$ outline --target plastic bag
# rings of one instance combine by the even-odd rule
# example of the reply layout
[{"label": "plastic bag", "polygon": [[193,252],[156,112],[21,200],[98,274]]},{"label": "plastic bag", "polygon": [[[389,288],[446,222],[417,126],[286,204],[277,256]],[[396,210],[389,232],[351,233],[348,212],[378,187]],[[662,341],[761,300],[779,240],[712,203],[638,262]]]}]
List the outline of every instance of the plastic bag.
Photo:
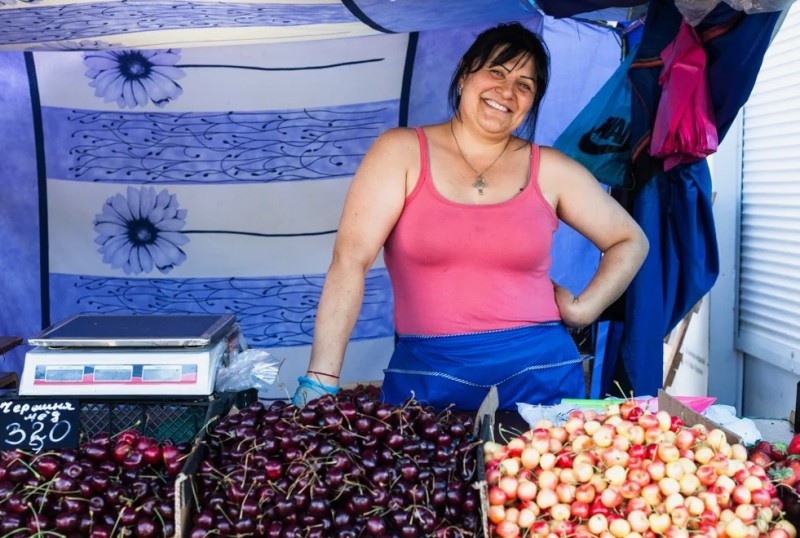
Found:
[{"label": "plastic bag", "polygon": [[695,26],[701,22],[722,0],[675,0],[675,6],[684,18],[690,25]]},{"label": "plastic bag", "polygon": [[280,368],[284,361],[273,356],[265,350],[261,349],[250,348],[239,352],[231,358],[228,365],[219,369],[216,376],[215,390],[219,392],[235,392],[255,388],[260,391],[268,389],[274,382],[277,377]]},{"label": "plastic bag", "polygon": [[757,13],[781,11],[789,7],[795,0],[725,0],[726,3],[736,10],[743,11],[749,14]]},{"label": "plastic bag", "polygon": [[763,438],[753,419],[737,417],[735,407],[724,405],[713,405],[703,414],[706,418],[727,429],[741,437],[745,445],[751,445]]},{"label": "plastic bag", "polygon": [[649,152],[651,156],[664,159],[664,170],[668,170],[681,163],[696,162],[715,152],[718,145],[718,138],[706,72],[706,54],[699,37],[693,27],[685,21],[681,24],[677,37],[660,54],[665,64],[658,81],[663,88],[655,118]]},{"label": "plastic bag", "polygon": [[583,165],[602,183],[612,186],[622,186],[625,182],[630,161],[631,109],[631,87],[628,77],[628,70],[635,55],[635,48],[618,67],[609,79],[570,124],[554,143],[554,147]]},{"label": "plastic bag", "polygon": [[[701,22],[722,0],[675,0],[676,7],[681,14],[690,25],[695,26]],[[795,0],[724,0],[730,7],[738,11],[743,11],[748,14],[781,11],[789,7]]]}]

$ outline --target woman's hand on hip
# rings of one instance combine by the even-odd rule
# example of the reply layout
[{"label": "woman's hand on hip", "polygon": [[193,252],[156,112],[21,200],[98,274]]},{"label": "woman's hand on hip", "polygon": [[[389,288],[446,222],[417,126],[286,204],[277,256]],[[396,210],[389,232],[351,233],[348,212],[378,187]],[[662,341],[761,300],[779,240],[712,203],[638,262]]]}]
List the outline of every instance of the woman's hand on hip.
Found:
[{"label": "woman's hand on hip", "polygon": [[585,326],[594,321],[587,316],[586,308],[581,304],[580,297],[575,295],[568,289],[559,285],[553,281],[556,304],[559,310],[562,322],[568,327],[577,328]]}]

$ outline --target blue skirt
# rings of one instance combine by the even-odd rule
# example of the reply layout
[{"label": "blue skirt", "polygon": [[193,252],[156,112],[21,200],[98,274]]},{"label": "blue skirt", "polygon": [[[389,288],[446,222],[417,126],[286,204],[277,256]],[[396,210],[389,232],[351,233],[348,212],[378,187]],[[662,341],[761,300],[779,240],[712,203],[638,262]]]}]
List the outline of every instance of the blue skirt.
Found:
[{"label": "blue skirt", "polygon": [[492,386],[497,387],[501,410],[517,410],[516,403],[551,405],[559,403],[562,398],[585,398],[584,373],[580,354],[571,336],[561,322],[551,322],[511,329],[459,335],[433,336],[401,335],[386,370],[382,386],[382,396],[385,402],[399,404],[413,396],[416,400],[439,409],[451,406],[459,410],[469,411],[477,409]]}]

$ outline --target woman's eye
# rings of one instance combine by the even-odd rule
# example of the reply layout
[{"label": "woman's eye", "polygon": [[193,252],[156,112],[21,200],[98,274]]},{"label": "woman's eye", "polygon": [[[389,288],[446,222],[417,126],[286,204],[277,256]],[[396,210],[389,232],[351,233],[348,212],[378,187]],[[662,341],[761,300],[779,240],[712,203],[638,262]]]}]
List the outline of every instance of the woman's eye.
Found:
[{"label": "woman's eye", "polygon": [[532,91],[532,89],[530,85],[526,83],[519,83],[518,86],[521,90],[528,92]]},{"label": "woman's eye", "polygon": [[492,75],[498,78],[502,77],[503,75],[502,71],[498,69],[491,69],[490,72]]}]

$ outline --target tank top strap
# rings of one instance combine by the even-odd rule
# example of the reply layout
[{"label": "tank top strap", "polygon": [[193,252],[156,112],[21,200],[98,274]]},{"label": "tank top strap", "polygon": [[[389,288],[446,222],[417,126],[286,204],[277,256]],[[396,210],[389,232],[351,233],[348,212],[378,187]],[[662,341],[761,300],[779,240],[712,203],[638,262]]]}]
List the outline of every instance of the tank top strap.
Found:
[{"label": "tank top strap", "polygon": [[406,204],[407,204],[414,200],[421,191],[426,185],[432,183],[427,179],[430,174],[429,163],[429,151],[427,138],[422,127],[415,127],[419,142],[420,160],[420,168],[418,178],[415,186],[406,198]]},{"label": "tank top strap", "polygon": [[538,175],[540,156],[540,149],[538,145],[532,142],[531,143],[530,172],[530,181],[538,185]]},{"label": "tank top strap", "polygon": [[541,188],[538,175],[540,164],[540,146],[532,142],[531,143],[530,174],[529,183],[540,203],[546,210],[554,224],[558,227],[558,217],[553,208],[546,199]]},{"label": "tank top strap", "polygon": [[420,160],[421,170],[427,170],[429,162],[428,145],[426,136],[422,127],[417,126],[415,129],[417,133],[420,147]]}]

